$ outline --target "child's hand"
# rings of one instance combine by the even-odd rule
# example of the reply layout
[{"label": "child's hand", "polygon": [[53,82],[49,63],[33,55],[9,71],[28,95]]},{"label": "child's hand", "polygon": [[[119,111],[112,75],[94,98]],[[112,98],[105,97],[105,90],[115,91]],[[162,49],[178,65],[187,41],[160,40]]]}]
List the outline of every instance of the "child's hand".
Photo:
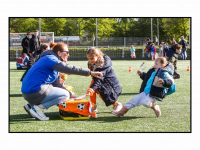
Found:
[{"label": "child's hand", "polygon": [[139,76],[141,74],[141,70],[138,70],[137,73]]},{"label": "child's hand", "polygon": [[91,75],[94,77],[101,79],[103,76],[103,74],[104,72],[91,71]]},{"label": "child's hand", "polygon": [[92,96],[94,92],[95,91],[91,88],[90,88],[86,90],[86,95],[88,96]]},{"label": "child's hand", "polygon": [[158,79],[158,82],[162,84],[163,83],[163,79]]}]

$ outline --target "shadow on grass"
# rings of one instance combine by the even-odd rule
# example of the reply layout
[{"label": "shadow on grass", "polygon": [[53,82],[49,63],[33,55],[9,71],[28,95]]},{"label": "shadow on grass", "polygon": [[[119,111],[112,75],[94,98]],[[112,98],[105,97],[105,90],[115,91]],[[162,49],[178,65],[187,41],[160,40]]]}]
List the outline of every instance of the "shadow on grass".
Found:
[{"label": "shadow on grass", "polygon": [[[91,122],[95,121],[100,123],[113,122],[119,122],[125,120],[129,120],[141,118],[147,118],[145,117],[141,117],[129,116],[121,117],[117,117],[113,115],[114,116],[101,116],[96,119],[95,118],[85,119],[66,120],[64,120],[59,116],[59,112],[49,112],[44,114],[46,115],[46,116],[50,118],[49,122],[50,121],[60,120],[67,121],[87,121]],[[40,120],[31,117],[27,114],[18,114],[14,115],[10,115],[9,120],[10,124],[14,124],[27,123],[31,123],[33,121],[38,121]],[[105,113],[111,114],[110,113],[110,112],[101,112],[96,115],[100,114]]]},{"label": "shadow on grass", "polygon": [[22,94],[10,94],[9,97],[22,97]]},{"label": "shadow on grass", "polygon": [[121,93],[121,95],[136,95],[141,93]]},{"label": "shadow on grass", "polygon": [[27,69],[10,69],[10,72],[23,72]]}]

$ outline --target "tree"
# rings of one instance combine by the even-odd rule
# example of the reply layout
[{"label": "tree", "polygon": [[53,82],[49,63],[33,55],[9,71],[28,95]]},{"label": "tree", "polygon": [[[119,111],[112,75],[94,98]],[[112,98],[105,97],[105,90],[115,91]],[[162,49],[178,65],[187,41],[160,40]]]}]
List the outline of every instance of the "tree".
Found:
[{"label": "tree", "polygon": [[[171,39],[174,38],[175,38],[176,41],[180,40],[181,36],[184,36],[186,40],[188,40],[189,34],[189,18],[163,18],[163,23],[164,21],[163,28],[163,32],[164,30],[166,37],[165,35],[165,39],[169,42],[171,42]],[[168,38],[169,36],[169,40]]]},{"label": "tree", "polygon": [[54,32],[55,37],[56,36],[60,36],[63,35],[63,32],[66,21],[66,18],[42,18],[43,22],[44,20],[44,24],[45,25],[41,26],[43,32]]}]

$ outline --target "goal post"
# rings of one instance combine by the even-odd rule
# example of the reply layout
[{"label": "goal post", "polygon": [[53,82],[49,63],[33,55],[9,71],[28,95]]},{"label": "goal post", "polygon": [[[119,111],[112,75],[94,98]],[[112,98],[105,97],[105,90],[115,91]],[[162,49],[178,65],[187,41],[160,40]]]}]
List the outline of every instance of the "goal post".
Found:
[{"label": "goal post", "polygon": [[[17,59],[21,54],[22,46],[21,44],[23,39],[26,37],[27,33],[10,33],[9,39],[9,43],[10,57],[11,61],[13,59]],[[39,34],[40,41],[41,43],[45,43],[49,44],[52,41],[54,44],[54,32],[42,32],[40,33]],[[31,32],[31,34],[30,38],[32,38],[32,36],[34,33],[35,32]]]},{"label": "goal post", "polygon": [[[21,47],[21,43],[23,39],[24,39],[27,34],[28,33],[10,33],[10,39],[9,37],[10,41],[8,42],[10,42],[9,46],[12,47],[19,47],[17,48]],[[54,44],[54,32],[43,32],[39,33],[40,42],[43,43],[48,43],[52,41]],[[34,33],[35,32],[31,32],[31,34],[30,38],[32,38],[32,36]]]}]

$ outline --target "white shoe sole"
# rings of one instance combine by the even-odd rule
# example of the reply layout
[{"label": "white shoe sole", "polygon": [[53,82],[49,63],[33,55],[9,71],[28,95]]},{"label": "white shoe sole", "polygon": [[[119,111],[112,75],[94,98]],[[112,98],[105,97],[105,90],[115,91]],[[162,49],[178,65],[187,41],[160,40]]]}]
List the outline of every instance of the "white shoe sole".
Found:
[{"label": "white shoe sole", "polygon": [[30,108],[26,105],[24,105],[24,108],[27,113],[32,117],[34,117],[30,112]]},{"label": "white shoe sole", "polygon": [[31,109],[30,110],[31,115],[32,115],[36,118],[42,121],[45,121],[49,120],[49,117],[46,117],[44,118],[40,116],[34,111]]},{"label": "white shoe sole", "polygon": [[120,115],[116,114],[116,111],[114,111],[110,112],[116,116],[120,117],[124,117],[124,115]]}]

